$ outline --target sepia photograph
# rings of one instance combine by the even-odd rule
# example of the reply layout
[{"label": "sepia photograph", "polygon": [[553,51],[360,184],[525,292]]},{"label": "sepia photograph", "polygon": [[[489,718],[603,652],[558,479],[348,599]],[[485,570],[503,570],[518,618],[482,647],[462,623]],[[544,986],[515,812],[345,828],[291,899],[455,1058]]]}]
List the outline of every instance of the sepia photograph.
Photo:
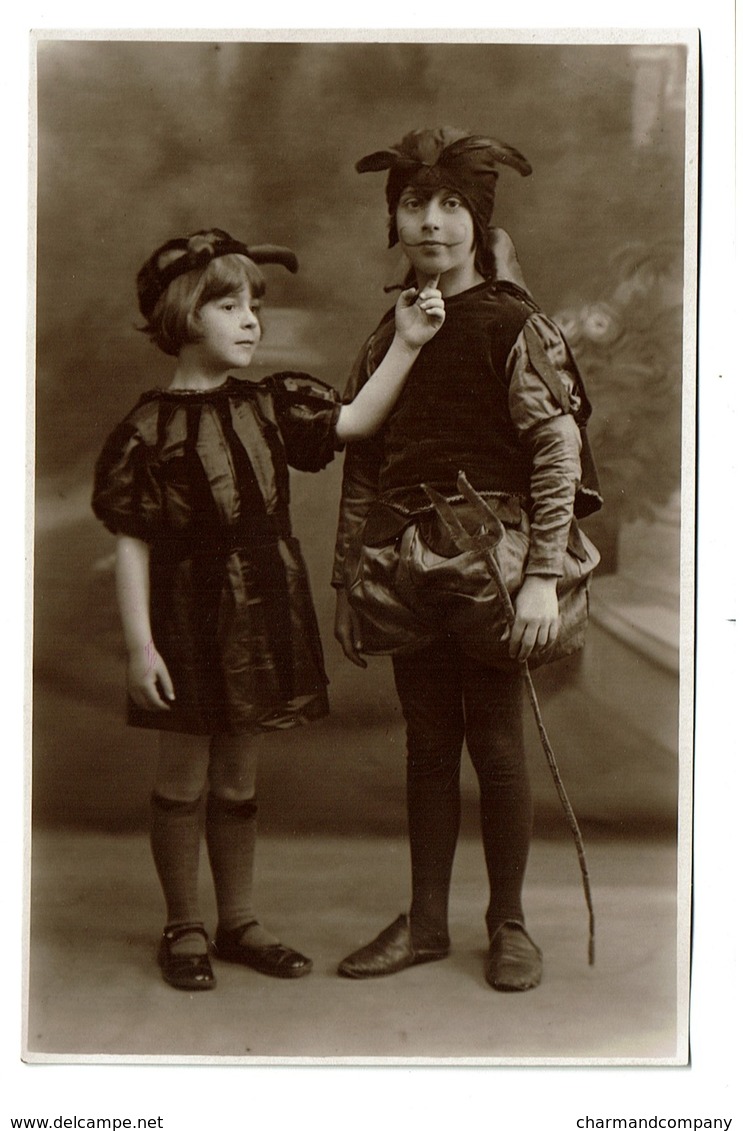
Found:
[{"label": "sepia photograph", "polygon": [[688,1066],[690,1027],[700,41],[694,29],[568,33],[36,32],[32,48],[33,468],[32,720],[29,733],[28,896],[22,1060],[30,1064]]}]

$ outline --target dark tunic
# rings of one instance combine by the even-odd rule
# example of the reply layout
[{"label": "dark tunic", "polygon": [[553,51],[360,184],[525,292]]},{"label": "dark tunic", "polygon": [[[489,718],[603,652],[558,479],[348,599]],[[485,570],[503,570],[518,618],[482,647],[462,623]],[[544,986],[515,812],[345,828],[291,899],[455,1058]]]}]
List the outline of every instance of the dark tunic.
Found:
[{"label": "dark tunic", "polygon": [[[365,524],[364,539],[380,542],[399,533],[405,523],[432,508],[421,484],[432,486],[449,499],[458,499],[457,474],[462,469],[480,494],[494,501],[503,521],[512,521],[522,507],[530,515],[531,547],[527,572],[560,576],[574,514],[578,519],[601,507],[601,498],[585,430],[591,408],[582,380],[560,330],[538,310],[530,296],[512,284],[489,280],[446,299],[445,325],[421,350],[398,401],[378,435],[350,445],[346,459],[332,584],[343,586],[343,562],[349,547]],[[350,401],[374,371],[387,350],[393,329],[393,312],[389,312],[362,348],[344,394]]]},{"label": "dark tunic", "polygon": [[[587,580],[599,557],[578,529],[576,519],[599,508],[601,500],[585,432],[590,406],[583,383],[558,327],[543,315],[525,292],[511,284],[488,280],[446,299],[446,320],[438,333],[422,347],[398,401],[380,431],[370,439],[350,445],[346,458],[332,582],[345,590],[359,619],[365,653],[403,655],[445,638],[457,640],[466,654],[489,665],[513,664],[501,639],[506,625],[504,607],[481,555],[461,552],[437,516],[423,485],[431,486],[457,506],[460,519],[473,532],[481,528],[478,514],[468,514],[456,480],[462,470],[507,529],[498,546],[498,562],[512,593],[517,592],[527,574],[556,578],[561,628],[557,644],[531,660],[532,666],[571,652],[582,646],[587,616]],[[389,312],[365,345],[350,378],[345,396],[352,400],[384,356],[392,329]]]},{"label": "dark tunic", "polygon": [[175,690],[175,702],[168,713],[144,711],[129,702],[128,721],[134,725],[194,734],[240,733],[289,727],[327,713],[327,684],[318,629],[300,546],[290,531],[288,466],[314,472],[329,464],[338,448],[334,429],[341,406],[335,390],[304,374],[279,373],[256,384],[231,378],[218,389],[206,392],[152,390],[147,392],[107,440],[96,466],[93,510],[110,531],[139,538],[150,545],[151,620],[154,643],[167,665]]}]

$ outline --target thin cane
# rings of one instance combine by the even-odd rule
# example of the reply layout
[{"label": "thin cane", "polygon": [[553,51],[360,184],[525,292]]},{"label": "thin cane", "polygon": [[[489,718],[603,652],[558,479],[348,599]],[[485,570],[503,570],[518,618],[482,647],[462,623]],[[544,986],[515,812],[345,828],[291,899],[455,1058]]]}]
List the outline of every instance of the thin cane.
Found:
[{"label": "thin cane", "polygon": [[[486,566],[498,589],[509,625],[513,625],[515,618],[514,608],[495,556],[494,546],[504,534],[503,525],[484,499],[472,488],[464,473],[459,472],[458,487],[462,495],[473,505],[484,522],[485,530],[482,534],[470,534],[463,525],[450,503],[434,489],[424,485],[425,490],[459,550],[476,550],[483,556]],[[595,918],[588,871],[582,835],[558,768],[556,758],[545,728],[535,689],[527,661],[521,661],[530,702],[551,774],[569,824],[578,856],[586,905],[589,917],[588,963],[593,966],[595,958]]]}]

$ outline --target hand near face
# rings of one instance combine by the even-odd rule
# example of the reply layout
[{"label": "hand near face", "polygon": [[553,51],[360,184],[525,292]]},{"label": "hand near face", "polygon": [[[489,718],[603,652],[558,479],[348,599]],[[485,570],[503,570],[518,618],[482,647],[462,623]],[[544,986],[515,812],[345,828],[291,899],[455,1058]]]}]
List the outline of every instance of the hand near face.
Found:
[{"label": "hand near face", "polygon": [[438,275],[428,280],[421,289],[410,288],[402,292],[396,305],[395,316],[396,331],[411,349],[418,349],[433,337],[443,324],[445,317],[444,300],[438,288]]}]

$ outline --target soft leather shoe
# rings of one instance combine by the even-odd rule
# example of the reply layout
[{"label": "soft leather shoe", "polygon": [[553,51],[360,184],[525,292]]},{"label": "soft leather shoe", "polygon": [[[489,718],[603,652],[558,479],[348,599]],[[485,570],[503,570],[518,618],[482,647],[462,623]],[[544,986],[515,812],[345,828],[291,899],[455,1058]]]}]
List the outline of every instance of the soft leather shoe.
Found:
[{"label": "soft leather shoe", "polygon": [[542,953],[527,933],[525,927],[519,921],[506,921],[498,928],[491,941],[487,958],[485,976],[488,983],[496,990],[506,992],[524,991],[535,987],[540,983],[542,975]]},{"label": "soft leather shoe", "polygon": [[234,929],[226,930],[218,928],[213,946],[216,957],[222,960],[241,964],[267,975],[280,978],[297,978],[310,973],[313,967],[312,960],[294,950],[279,943],[258,947],[247,946],[240,941],[248,925],[244,925]]},{"label": "soft leather shoe", "polygon": [[411,939],[408,917],[403,914],[377,936],[371,943],[347,956],[339,965],[338,973],[345,977],[358,979],[392,974],[415,965],[445,958],[449,952],[448,948],[434,950],[414,948]]}]

